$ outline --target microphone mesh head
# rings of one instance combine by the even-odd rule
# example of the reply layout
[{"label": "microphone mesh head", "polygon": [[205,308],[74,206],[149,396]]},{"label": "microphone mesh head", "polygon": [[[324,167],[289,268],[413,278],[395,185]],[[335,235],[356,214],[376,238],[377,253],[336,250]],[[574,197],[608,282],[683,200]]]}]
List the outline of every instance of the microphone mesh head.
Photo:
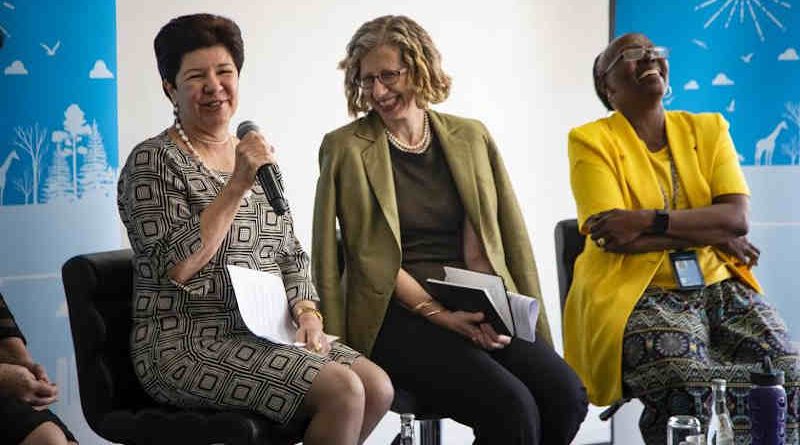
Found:
[{"label": "microphone mesh head", "polygon": [[260,128],[254,122],[247,120],[240,122],[237,128],[236,135],[238,139],[242,139],[248,132],[252,131],[259,132]]}]

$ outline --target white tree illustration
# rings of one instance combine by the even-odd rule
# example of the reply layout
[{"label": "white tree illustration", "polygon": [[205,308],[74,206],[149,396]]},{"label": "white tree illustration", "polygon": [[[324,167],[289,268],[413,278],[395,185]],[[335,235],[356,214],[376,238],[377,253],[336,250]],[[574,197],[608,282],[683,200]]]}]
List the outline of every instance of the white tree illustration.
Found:
[{"label": "white tree illustration", "polygon": [[783,143],[782,148],[783,152],[790,158],[790,165],[800,165],[800,140],[797,135],[793,135],[789,143]]},{"label": "white tree illustration", "polygon": [[45,202],[69,202],[74,200],[75,198],[71,182],[70,170],[66,158],[70,155],[68,149],[63,149],[57,148],[53,153],[52,161],[44,188],[44,198]]},{"label": "white tree illustration", "polygon": [[[37,204],[39,193],[40,168],[44,157],[50,145],[45,144],[47,132],[47,128],[39,128],[38,122],[32,127],[23,128],[19,127],[14,128],[15,136],[14,145],[22,149],[31,158],[32,185],[32,204]],[[28,203],[26,193],[26,204]]]},{"label": "white tree illustration", "polygon": [[107,194],[113,187],[113,174],[109,177],[107,158],[102,137],[99,131],[96,120],[92,123],[89,137],[87,151],[79,176],[79,185],[81,198],[92,195],[103,194]]},{"label": "white tree illustration", "polygon": [[75,197],[78,197],[77,172],[77,158],[78,154],[85,155],[87,150],[85,146],[80,145],[84,136],[90,134],[91,129],[86,123],[84,113],[77,104],[72,104],[65,110],[64,129],[70,137],[63,142],[66,147],[66,154],[72,157],[72,192]]},{"label": "white tree illustration", "polygon": [[[15,187],[24,195],[25,199],[24,203],[26,206],[29,202],[29,198],[34,188],[34,183],[32,179],[29,171],[25,171],[22,178],[17,178],[14,182]],[[34,198],[35,201],[35,195]]]}]

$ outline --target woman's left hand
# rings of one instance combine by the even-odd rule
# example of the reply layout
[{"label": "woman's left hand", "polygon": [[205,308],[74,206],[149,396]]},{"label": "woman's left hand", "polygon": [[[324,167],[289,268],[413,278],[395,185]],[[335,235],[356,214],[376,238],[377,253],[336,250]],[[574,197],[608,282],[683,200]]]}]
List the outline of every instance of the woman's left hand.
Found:
[{"label": "woman's left hand", "polygon": [[498,334],[489,323],[482,323],[479,325],[481,333],[481,338],[475,339],[473,341],[485,349],[490,350],[502,349],[509,345],[512,337]]},{"label": "woman's left hand", "polygon": [[590,216],[585,223],[589,230],[592,240],[601,248],[607,251],[614,251],[621,246],[629,243],[642,235],[652,222],[652,210],[633,210],[613,209]]},{"label": "woman's left hand", "polygon": [[300,315],[297,321],[299,325],[296,335],[296,341],[305,344],[305,348],[317,354],[324,355],[330,351],[330,345],[323,331],[323,325],[321,320],[311,312],[307,312]]},{"label": "woman's left hand", "polygon": [[757,266],[760,254],[760,250],[748,240],[746,236],[742,236],[733,238],[726,242],[713,246],[734,257],[743,265],[750,267]]}]

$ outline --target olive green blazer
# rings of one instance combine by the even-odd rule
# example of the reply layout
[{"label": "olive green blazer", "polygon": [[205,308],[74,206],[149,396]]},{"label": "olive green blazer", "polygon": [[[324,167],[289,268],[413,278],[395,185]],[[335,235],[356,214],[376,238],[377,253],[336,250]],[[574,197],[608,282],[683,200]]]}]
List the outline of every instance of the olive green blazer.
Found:
[{"label": "olive green blazer", "polygon": [[[319,152],[320,175],[317,183],[313,227],[312,258],[314,282],[320,297],[327,331],[340,336],[351,346],[369,356],[393,291],[402,256],[398,212],[388,143],[380,117],[372,112],[357,120],[324,136]],[[429,111],[432,128],[439,140],[467,215],[482,242],[492,267],[505,281],[509,289],[538,299],[540,311],[537,323],[537,338],[552,343],[539,285],[537,270],[526,227],[506,170],[493,140],[482,122]],[[342,236],[346,274],[342,277],[337,260],[337,219]]]}]

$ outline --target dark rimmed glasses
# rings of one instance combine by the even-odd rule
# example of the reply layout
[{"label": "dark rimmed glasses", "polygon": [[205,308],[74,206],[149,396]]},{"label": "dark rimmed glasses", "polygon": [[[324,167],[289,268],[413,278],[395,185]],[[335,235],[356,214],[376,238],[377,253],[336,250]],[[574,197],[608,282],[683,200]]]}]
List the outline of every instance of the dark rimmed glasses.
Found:
[{"label": "dark rimmed glasses", "polygon": [[655,59],[666,59],[669,55],[669,50],[665,47],[659,46],[644,48],[646,47],[641,47],[629,48],[622,51],[608,66],[603,73],[604,76],[609,73],[619,60],[630,61],[637,61],[646,57],[649,57]]},{"label": "dark rimmed glasses", "polygon": [[375,75],[368,75],[354,80],[355,85],[365,90],[371,90],[374,86],[377,79],[385,86],[389,86],[395,84],[403,74],[404,74],[409,70],[406,68],[402,68],[397,70],[384,70]]}]

